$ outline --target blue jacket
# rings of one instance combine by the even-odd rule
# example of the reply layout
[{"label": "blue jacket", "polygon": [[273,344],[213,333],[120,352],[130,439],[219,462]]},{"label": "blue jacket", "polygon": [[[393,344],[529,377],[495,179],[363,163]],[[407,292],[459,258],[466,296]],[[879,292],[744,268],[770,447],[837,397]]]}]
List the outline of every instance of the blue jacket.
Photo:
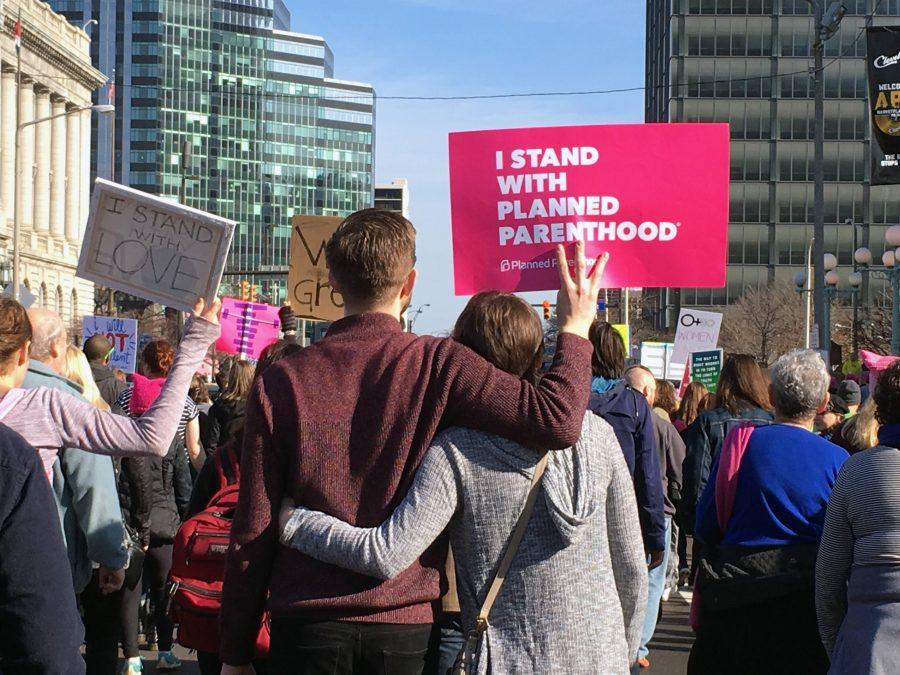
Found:
[{"label": "blue jacket", "polygon": [[627,464],[633,478],[645,550],[650,551],[665,550],[667,546],[665,531],[664,494],[655,432],[652,422],[652,412],[645,397],[620,380],[614,381],[594,378],[588,408],[612,426],[623,452]]},{"label": "blue jacket", "polygon": [[680,526],[688,533],[693,533],[696,516],[697,505],[709,478],[711,466],[718,455],[726,435],[736,426],[742,422],[751,422],[757,425],[769,425],[774,419],[772,413],[757,407],[749,406],[732,413],[727,407],[718,407],[703,413],[682,433],[687,450],[682,473],[682,493],[677,518]]},{"label": "blue jacket", "polygon": [[54,512],[54,501],[37,452],[16,433],[0,424],[0,672],[11,674],[77,675],[85,672],[85,663],[79,652],[84,630],[76,607],[70,571],[65,561],[65,548]]},{"label": "blue jacket", "polygon": [[[110,457],[86,452],[72,448],[60,449],[58,461],[53,464],[52,486],[66,544],[76,593],[81,592],[92,577],[92,561],[112,569],[121,569],[127,564],[127,550],[124,544],[124,533],[113,464]],[[42,363],[32,360],[23,385],[26,389],[44,386],[57,389],[81,397],[80,388]]]}]

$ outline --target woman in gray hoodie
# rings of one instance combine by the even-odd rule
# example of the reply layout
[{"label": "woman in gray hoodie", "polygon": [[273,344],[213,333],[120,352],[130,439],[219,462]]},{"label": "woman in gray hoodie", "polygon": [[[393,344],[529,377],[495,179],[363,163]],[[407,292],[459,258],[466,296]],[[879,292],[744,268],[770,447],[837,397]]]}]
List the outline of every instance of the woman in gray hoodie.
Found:
[{"label": "woman in gray hoodie", "polygon": [[[522,542],[493,610],[476,659],[478,673],[564,673],[568,674],[627,673],[636,658],[647,598],[647,568],[632,482],[612,427],[590,412],[584,418],[581,438],[573,448],[552,452],[541,485],[541,491]],[[396,576],[429,548],[446,528],[454,554],[463,626],[470,631],[522,508],[540,452],[497,436],[457,427],[436,436],[407,495],[388,521],[375,528],[355,528],[328,515],[285,504],[281,516],[283,542],[323,561],[383,579]],[[458,319],[453,336],[499,367],[523,377],[534,377],[543,353],[542,327],[534,309],[512,294],[485,292],[474,296]]]}]

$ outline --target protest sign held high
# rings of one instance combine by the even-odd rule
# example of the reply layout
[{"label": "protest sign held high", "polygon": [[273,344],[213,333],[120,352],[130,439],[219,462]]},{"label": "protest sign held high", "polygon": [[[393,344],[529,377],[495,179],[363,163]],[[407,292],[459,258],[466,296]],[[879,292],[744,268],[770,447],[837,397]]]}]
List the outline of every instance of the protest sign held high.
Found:
[{"label": "protest sign held high", "polygon": [[82,323],[82,338],[84,343],[95,334],[103,334],[114,348],[108,364],[111,369],[119,369],[127,373],[135,373],[138,345],[138,321],[134,319],[102,316],[84,316]]},{"label": "protest sign held high", "polygon": [[450,133],[450,175],[455,291],[458,296],[485,290],[525,291],[555,289],[558,278],[554,245],[584,239],[589,260],[606,251],[612,254],[603,279],[608,287],[723,286],[725,281],[729,175],[729,133],[727,124],[651,124],[559,127]]},{"label": "protest sign held high", "polygon": [[715,393],[724,362],[724,354],[722,349],[716,349],[714,350],[691,353],[690,367],[691,379],[704,385],[710,393]]},{"label": "protest sign held high", "polygon": [[98,178],[94,191],[77,273],[82,278],[184,311],[190,311],[199,296],[210,302],[216,295],[233,234],[234,222]]},{"label": "protest sign held high", "polygon": [[723,315],[721,313],[682,308],[679,315],[672,356],[672,362],[676,364],[687,364],[692,353],[700,351],[707,351],[716,349]]},{"label": "protest sign held high", "polygon": [[343,299],[340,293],[330,287],[324,251],[325,245],[343,219],[339,217],[323,216],[306,216],[299,215],[293,217],[292,224],[291,255],[288,288],[288,300],[297,318],[325,321],[334,321],[343,317]]},{"label": "protest sign held high", "polygon": [[215,345],[219,350],[257,361],[264,348],[279,338],[281,324],[277,307],[261,303],[242,301],[235,298],[223,298],[220,318],[221,334]]}]

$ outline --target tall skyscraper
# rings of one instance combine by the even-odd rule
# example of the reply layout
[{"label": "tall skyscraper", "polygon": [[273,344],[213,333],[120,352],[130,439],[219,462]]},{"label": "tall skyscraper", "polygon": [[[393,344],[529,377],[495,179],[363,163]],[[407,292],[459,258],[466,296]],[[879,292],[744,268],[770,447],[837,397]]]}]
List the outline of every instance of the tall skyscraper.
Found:
[{"label": "tall skyscraper", "polygon": [[[334,57],[323,37],[290,32],[290,14],[282,1],[168,0],[50,0],[72,22],[80,25],[94,19],[92,55],[99,70],[115,75],[114,97],[117,107],[114,132],[100,121],[92,155],[96,176],[110,176],[112,138],[115,142],[115,176],[118,181],[238,221],[224,283],[226,292],[234,292],[239,278],[253,280],[263,299],[276,304],[284,298],[293,214],[343,215],[371,204],[374,145],[374,91],[371,85],[334,79]],[[104,103],[109,87],[98,95]]]},{"label": "tall skyscraper", "polygon": [[[747,286],[756,287],[777,279],[792,280],[794,273],[804,270],[813,231],[813,81],[811,75],[812,16],[808,0],[647,0],[647,19],[645,120],[649,122],[729,122],[731,126],[731,186],[727,286],[720,289],[689,288],[645,291],[646,302],[661,326],[672,319],[679,306],[721,306],[736,300]],[[884,249],[884,226],[900,222],[900,188],[870,186],[868,165],[869,119],[867,104],[864,19],[878,5],[873,24],[896,23],[900,13],[899,0],[843,0],[847,11],[837,34],[825,43],[824,91],[825,95],[825,250],[837,256],[844,279],[853,262],[854,228],[844,223],[849,218],[857,225],[858,244],[869,246],[878,261]],[[868,296],[876,301],[880,282],[872,277]]]}]

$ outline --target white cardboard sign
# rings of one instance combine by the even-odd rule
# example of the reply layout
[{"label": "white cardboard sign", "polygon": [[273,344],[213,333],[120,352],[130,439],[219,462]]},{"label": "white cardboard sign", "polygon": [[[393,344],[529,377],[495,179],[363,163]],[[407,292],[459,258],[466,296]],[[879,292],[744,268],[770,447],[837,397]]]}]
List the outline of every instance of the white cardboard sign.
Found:
[{"label": "white cardboard sign", "polygon": [[171,202],[116,183],[97,179],[92,197],[90,210],[77,271],[78,277],[183,311],[190,311],[199,296],[210,301],[217,293],[235,226],[234,222],[202,211]]},{"label": "white cardboard sign", "polygon": [[721,313],[682,308],[679,315],[671,360],[673,364],[687,364],[690,358],[690,354],[694,352],[710,351],[716,349],[723,315]]},{"label": "white cardboard sign", "polygon": [[117,368],[127,373],[135,373],[138,344],[138,321],[134,319],[102,316],[84,316],[82,323],[82,336],[84,342],[97,333],[105,335],[110,342],[114,350],[109,363],[111,369]]}]

